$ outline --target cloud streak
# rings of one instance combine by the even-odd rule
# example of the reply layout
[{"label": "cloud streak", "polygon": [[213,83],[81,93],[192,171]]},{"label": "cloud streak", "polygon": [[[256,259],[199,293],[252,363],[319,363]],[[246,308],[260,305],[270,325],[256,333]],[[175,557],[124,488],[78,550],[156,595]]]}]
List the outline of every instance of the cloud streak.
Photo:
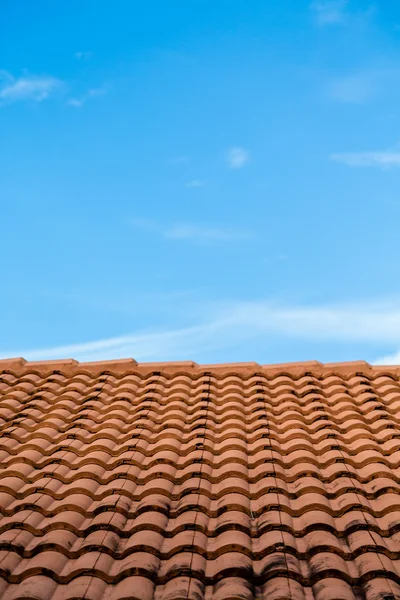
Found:
[{"label": "cloud streak", "polygon": [[227,164],[229,168],[234,169],[239,169],[244,167],[248,163],[250,159],[250,152],[242,147],[236,146],[238,147],[231,147],[228,151],[226,157]]},{"label": "cloud streak", "polygon": [[85,94],[83,96],[72,98],[67,101],[67,105],[77,108],[82,107],[87,101],[92,99],[96,97],[103,96],[107,94],[107,89],[104,87],[100,88],[95,88],[91,89]]},{"label": "cloud streak", "polygon": [[[399,344],[400,336],[400,311],[398,302],[391,303],[379,302],[355,304],[300,306],[293,305],[281,306],[266,302],[235,302],[203,307],[203,313],[194,326],[140,332],[86,343],[60,346],[42,349],[2,353],[3,357],[22,356],[29,360],[40,360],[71,357],[81,360],[101,360],[114,358],[133,357],[138,361],[191,359],[217,349],[221,350],[247,341],[274,335],[294,339],[319,341],[380,342],[391,344]],[[375,361],[385,365],[390,361],[400,363],[400,352]]]},{"label": "cloud streak", "polygon": [[190,188],[198,188],[203,187],[205,186],[205,182],[203,180],[193,179],[195,180],[191,180],[185,183],[185,187]]},{"label": "cloud streak", "polygon": [[398,351],[391,354],[385,355],[378,358],[374,361],[373,360],[373,364],[378,365],[400,365],[400,351]]},{"label": "cloud streak", "polygon": [[400,78],[400,71],[396,64],[380,64],[331,78],[324,83],[325,93],[330,100],[346,104],[363,104],[374,101],[382,97],[393,96],[397,97]]},{"label": "cloud streak", "polygon": [[62,83],[60,80],[49,76],[25,76],[17,78],[6,72],[2,72],[0,78],[0,100],[4,102],[32,101],[41,102],[49,98],[55,91],[61,87]]},{"label": "cloud streak", "polygon": [[167,240],[188,241],[200,243],[209,242],[237,241],[247,239],[250,237],[248,232],[235,230],[183,223],[178,223],[167,226],[163,226],[149,219],[133,219],[133,225],[137,228],[157,234]]},{"label": "cloud streak", "polygon": [[342,163],[352,167],[375,167],[383,169],[388,169],[394,167],[400,167],[400,152],[395,152],[383,151],[381,152],[370,152],[348,153],[331,154],[330,159],[334,161]]},{"label": "cloud streak", "polygon": [[377,95],[379,86],[379,76],[374,72],[358,72],[331,80],[327,86],[327,92],[329,97],[334,101],[347,104],[362,104],[371,100]]},{"label": "cloud streak", "polygon": [[326,0],[324,1],[318,1],[311,4],[310,8],[314,15],[316,23],[320,26],[335,25],[343,25],[346,21],[346,9],[348,2],[347,0]]},{"label": "cloud streak", "polygon": [[185,240],[194,240],[203,241],[207,240],[222,241],[231,241],[247,239],[248,234],[242,232],[222,229],[203,227],[187,224],[177,224],[166,230],[165,229],[164,235],[166,239]]},{"label": "cloud streak", "polygon": [[90,51],[77,51],[74,56],[78,60],[87,60],[91,58],[92,58],[94,53]]}]

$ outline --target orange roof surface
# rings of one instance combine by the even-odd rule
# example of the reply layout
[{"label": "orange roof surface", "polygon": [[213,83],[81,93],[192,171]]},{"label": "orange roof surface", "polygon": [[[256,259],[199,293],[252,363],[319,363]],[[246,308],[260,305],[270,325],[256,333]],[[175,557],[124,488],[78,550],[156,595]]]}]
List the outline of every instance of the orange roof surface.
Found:
[{"label": "orange roof surface", "polygon": [[400,367],[373,367],[364,362],[321,365],[317,362],[264,366],[255,363],[200,365],[191,362],[138,364],[133,360],[81,364],[75,361],[35,362],[12,359],[0,361],[0,599],[5,600],[29,599],[52,600],[90,599],[95,600],[392,600],[400,598]]}]

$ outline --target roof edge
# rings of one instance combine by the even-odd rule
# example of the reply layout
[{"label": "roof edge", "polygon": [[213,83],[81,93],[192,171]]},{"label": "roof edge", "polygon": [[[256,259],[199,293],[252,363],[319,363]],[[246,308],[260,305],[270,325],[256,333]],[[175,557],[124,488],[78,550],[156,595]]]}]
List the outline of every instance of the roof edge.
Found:
[{"label": "roof edge", "polygon": [[352,373],[373,374],[380,372],[397,373],[400,377],[400,365],[376,366],[364,361],[358,361],[327,363],[323,363],[316,361],[310,361],[270,364],[259,364],[255,362],[249,362],[202,364],[190,361],[150,362],[139,363],[132,358],[89,362],[80,362],[72,358],[59,360],[33,361],[27,361],[21,357],[0,359],[0,372],[9,371],[20,375],[30,372],[38,372],[42,374],[50,374],[56,371],[68,376],[84,372],[92,375],[107,374],[127,374],[135,372],[146,374],[153,372],[175,373],[182,372],[190,372],[198,374],[202,372],[214,372],[216,376],[237,372],[247,375],[263,372],[267,375],[290,374],[298,376],[303,375],[320,375],[324,373],[337,373],[343,375],[348,375]]}]

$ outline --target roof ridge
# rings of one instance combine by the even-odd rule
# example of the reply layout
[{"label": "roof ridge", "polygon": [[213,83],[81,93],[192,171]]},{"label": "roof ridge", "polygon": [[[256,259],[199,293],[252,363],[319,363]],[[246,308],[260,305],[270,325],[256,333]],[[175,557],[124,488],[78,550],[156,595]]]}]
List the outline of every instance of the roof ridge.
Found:
[{"label": "roof ridge", "polygon": [[303,372],[338,372],[347,374],[353,372],[364,372],[375,373],[381,371],[395,372],[400,370],[400,365],[372,365],[364,360],[343,362],[323,363],[315,360],[281,363],[260,364],[256,362],[241,362],[200,364],[193,361],[176,361],[138,362],[132,358],[98,361],[80,362],[71,358],[55,360],[35,361],[28,361],[21,357],[0,359],[0,371],[9,370],[19,372],[35,371],[44,372],[61,371],[66,374],[72,374],[78,371],[86,371],[92,373],[109,372],[121,374],[132,370],[151,371],[175,371],[179,370],[190,371],[216,371],[220,373],[226,371],[233,371],[237,370],[241,372],[260,371],[265,371],[272,375],[281,372],[299,373]]}]

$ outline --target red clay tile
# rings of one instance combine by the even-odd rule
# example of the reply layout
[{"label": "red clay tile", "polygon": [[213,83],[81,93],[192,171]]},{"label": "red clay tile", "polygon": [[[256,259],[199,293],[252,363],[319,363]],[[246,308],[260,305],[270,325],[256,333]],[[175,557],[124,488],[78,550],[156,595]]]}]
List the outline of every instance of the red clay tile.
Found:
[{"label": "red clay tile", "polygon": [[400,600],[400,367],[372,367],[363,361],[323,365],[317,362],[262,365],[253,362],[203,366],[192,362],[137,364],[133,359],[80,364],[73,360],[28,363],[22,359],[0,360],[0,599],[71,599],[210,600]]}]

